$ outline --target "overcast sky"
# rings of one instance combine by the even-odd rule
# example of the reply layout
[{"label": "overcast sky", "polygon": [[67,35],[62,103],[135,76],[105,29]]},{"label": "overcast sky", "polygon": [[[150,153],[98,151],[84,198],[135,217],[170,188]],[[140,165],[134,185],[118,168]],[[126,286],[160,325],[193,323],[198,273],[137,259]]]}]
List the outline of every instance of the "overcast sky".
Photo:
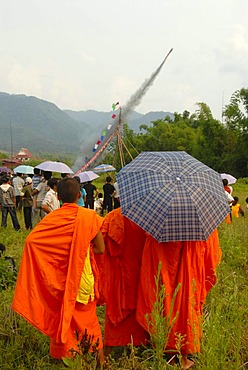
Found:
[{"label": "overcast sky", "polygon": [[172,52],[153,84],[136,110],[141,113],[160,110],[181,113],[186,109],[193,113],[196,109],[196,102],[203,102],[209,105],[215,118],[221,119],[222,104],[227,104],[233,92],[243,87],[248,87],[248,0],[107,0],[6,0],[0,0],[0,91],[12,94],[22,94],[31,95],[54,103],[61,109],[110,111],[113,102],[119,101],[123,107],[130,97],[157,68],[172,47]]}]

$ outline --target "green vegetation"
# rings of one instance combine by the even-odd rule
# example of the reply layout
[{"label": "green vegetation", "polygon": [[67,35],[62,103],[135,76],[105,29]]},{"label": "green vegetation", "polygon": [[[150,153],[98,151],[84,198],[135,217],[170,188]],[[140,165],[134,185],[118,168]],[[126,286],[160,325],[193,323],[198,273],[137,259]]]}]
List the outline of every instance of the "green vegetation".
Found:
[{"label": "green vegetation", "polygon": [[[223,255],[222,261],[218,269],[218,281],[209,294],[204,311],[204,317],[202,347],[201,353],[195,356],[196,369],[203,370],[229,370],[246,369],[248,364],[248,278],[248,251],[247,247],[248,233],[248,211],[244,218],[234,219],[230,226],[224,222],[219,226],[219,234]],[[0,368],[4,370],[28,370],[34,369],[41,370],[46,369],[57,370],[66,368],[63,362],[54,360],[49,357],[49,339],[40,333],[10,309],[13,293],[13,287],[9,286],[6,290],[0,291]],[[134,370],[157,369],[173,369],[161,356],[161,335],[166,335],[159,313],[160,307],[158,303],[154,312],[157,322],[157,334],[153,338],[153,342],[157,344],[157,350],[131,347],[123,349],[117,348],[113,353],[109,363],[109,369],[130,369]],[[6,253],[14,257],[19,268],[24,241],[28,233],[24,227],[22,214],[18,213],[21,226],[21,233],[13,230],[10,219],[8,219],[8,227],[0,229],[0,243],[6,244]],[[237,195],[244,210],[246,205],[245,200],[248,195],[248,179],[241,179],[233,186],[235,195]],[[83,358],[78,358],[76,362],[68,362],[69,368],[80,369],[82,364],[84,369],[94,369],[95,358],[88,354]],[[104,307],[98,307],[98,313],[100,322],[103,328],[104,316]],[[165,292],[157,290],[158,302]],[[100,179],[97,185],[100,190]],[[106,177],[102,174],[101,181]]]},{"label": "green vegetation", "polygon": [[[233,94],[230,103],[225,108],[223,112],[223,123],[217,120],[212,116],[211,109],[204,103],[197,103],[198,109],[192,114],[185,110],[182,114],[174,113],[174,120],[167,116],[163,119],[152,122],[152,126],[148,125],[140,125],[141,132],[137,134],[125,124],[123,128],[123,140],[129,151],[124,150],[125,154],[125,162],[128,163],[142,151],[185,151],[218,172],[230,173],[238,178],[248,177],[248,89],[243,88]],[[115,154],[114,144],[109,147],[110,151],[105,158],[105,163],[111,163],[119,170],[121,167],[120,159]]]}]

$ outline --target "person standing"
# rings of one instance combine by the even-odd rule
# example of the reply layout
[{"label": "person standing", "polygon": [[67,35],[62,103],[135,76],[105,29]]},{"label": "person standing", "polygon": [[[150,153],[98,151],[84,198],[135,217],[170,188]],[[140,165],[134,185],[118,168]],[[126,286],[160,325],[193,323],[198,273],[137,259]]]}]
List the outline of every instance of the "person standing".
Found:
[{"label": "person standing", "polygon": [[16,200],[16,209],[19,211],[23,210],[22,209],[22,198],[23,194],[22,190],[24,186],[25,182],[21,176],[22,175],[21,173],[17,173],[15,177],[14,177],[12,181],[14,189],[14,192]]},{"label": "person standing", "polygon": [[48,180],[52,177],[52,172],[50,171],[44,171],[44,177],[42,181],[40,182],[39,183],[35,189],[33,190],[32,195],[33,196],[37,195],[37,204],[38,222],[45,217],[46,213],[41,207],[43,201],[48,190],[47,184]]},{"label": "person standing", "polygon": [[41,209],[47,214],[59,208],[60,208],[60,203],[58,199],[57,192],[57,185],[59,181],[59,179],[57,178],[50,178],[47,183],[49,189],[45,195],[45,197],[41,205]]},{"label": "person standing", "polygon": [[16,231],[20,230],[20,225],[17,218],[16,211],[16,198],[14,192],[14,190],[10,183],[10,179],[9,178],[4,176],[2,179],[2,185],[0,185],[0,204],[2,212],[2,226],[5,227],[7,226],[7,217],[9,212],[12,220],[12,222],[13,226]]},{"label": "person standing", "polygon": [[117,181],[116,181],[113,186],[114,186],[115,190],[114,197],[114,209],[116,209],[120,207],[120,198],[119,194],[118,185]]},{"label": "person standing", "polygon": [[81,186],[80,177],[78,176],[74,176],[74,177],[78,182],[80,186],[80,190],[81,196],[78,200],[77,204],[82,207],[85,207],[86,197],[87,194],[86,191],[82,185]]},{"label": "person standing", "polygon": [[117,346],[126,346],[131,343],[136,346],[144,344],[149,337],[148,332],[140,325],[136,319],[136,312],[138,297],[138,292],[143,251],[145,242],[145,232],[133,222],[126,217],[122,215],[120,208],[110,212],[106,215],[101,229],[105,244],[105,252],[102,259],[102,263],[100,263],[101,295],[106,306],[106,310],[104,330],[104,340],[105,354],[109,355],[112,347]]},{"label": "person standing", "polygon": [[[96,301],[99,295],[98,290],[99,275],[94,255],[104,253],[104,243],[100,228],[104,220],[93,211],[77,206],[77,201],[80,196],[80,186],[74,178],[66,178],[58,181],[58,195],[63,203],[62,207],[45,216],[28,236],[25,243],[12,305],[12,309],[22,316],[42,333],[50,337],[50,355],[57,359],[73,355],[70,351],[79,351],[78,344],[84,334],[92,337],[89,349],[93,350],[95,346],[99,356],[99,363],[104,362],[101,330],[96,313]],[[74,339],[76,330],[78,340]]]},{"label": "person standing", "polygon": [[[32,192],[38,185],[38,184],[44,180],[44,178],[41,174],[41,170],[37,168],[34,168],[34,176],[32,178]],[[37,193],[33,195],[32,216],[32,220],[34,220],[37,212],[38,212],[37,207],[37,197],[38,193]]]},{"label": "person standing", "polygon": [[32,207],[33,203],[32,192],[32,179],[29,177],[28,176],[25,180],[25,184],[23,190],[23,204],[24,218],[25,226],[27,230],[31,230],[32,228]]},{"label": "person standing", "polygon": [[94,208],[94,198],[97,197],[98,193],[98,190],[94,184],[92,184],[92,181],[89,181],[83,186],[86,191],[87,195],[86,196],[85,208],[95,209]]},{"label": "person standing", "polygon": [[115,193],[115,189],[113,185],[112,184],[112,178],[109,176],[108,176],[104,185],[103,186],[104,197],[103,201],[102,214],[103,215],[105,210],[107,210],[107,212],[111,212],[113,208],[113,197]]}]

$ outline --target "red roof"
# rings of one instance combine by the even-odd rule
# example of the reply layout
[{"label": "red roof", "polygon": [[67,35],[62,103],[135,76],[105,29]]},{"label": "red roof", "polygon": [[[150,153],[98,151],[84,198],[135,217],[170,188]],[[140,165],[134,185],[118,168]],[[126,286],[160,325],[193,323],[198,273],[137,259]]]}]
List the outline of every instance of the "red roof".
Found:
[{"label": "red roof", "polygon": [[15,159],[11,158],[13,159],[2,159],[2,163],[4,167],[5,165],[8,169],[9,168],[13,166],[16,166],[23,163],[22,162],[20,159]]},{"label": "red roof", "polygon": [[19,152],[15,155],[14,154],[14,158],[31,158],[32,156],[28,149],[24,148],[21,148]]}]

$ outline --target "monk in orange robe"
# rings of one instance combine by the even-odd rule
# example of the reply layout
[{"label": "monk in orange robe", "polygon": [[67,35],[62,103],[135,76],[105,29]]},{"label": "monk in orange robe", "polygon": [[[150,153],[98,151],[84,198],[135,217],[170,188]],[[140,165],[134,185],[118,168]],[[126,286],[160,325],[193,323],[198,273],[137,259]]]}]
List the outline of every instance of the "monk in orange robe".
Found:
[{"label": "monk in orange robe", "polygon": [[106,305],[106,313],[104,335],[105,354],[110,353],[110,347],[117,346],[124,346],[133,343],[133,345],[140,345],[145,342],[149,335],[136,320],[136,312],[140,271],[145,238],[145,232],[133,222],[121,214],[120,208],[114,210],[106,215],[101,230],[104,238],[105,246],[105,251],[101,277],[102,293],[105,299]]},{"label": "monk in orange robe", "polygon": [[[100,254],[104,252],[104,243],[100,229],[103,219],[93,211],[77,206],[77,200],[81,196],[78,182],[72,178],[66,178],[58,182],[58,194],[63,203],[62,207],[47,215],[35,228],[26,239],[19,273],[12,305],[13,309],[40,331],[50,337],[50,355],[55,358],[60,359],[71,354],[71,349],[78,352],[78,342],[87,330],[87,335],[92,337],[92,350],[94,345],[99,352],[99,360],[103,361],[102,339],[101,332],[96,312],[96,300],[98,296],[98,284],[99,274],[93,253]],[[74,333],[76,329],[78,333],[77,339]]]},{"label": "monk in orange robe", "polygon": [[[207,294],[216,281],[216,269],[221,259],[221,250],[219,244],[217,229],[206,241],[192,241],[176,242],[158,243],[154,238],[147,234],[143,255],[142,265],[141,269],[136,318],[146,331],[150,330],[146,314],[150,315],[153,309],[156,299],[155,290],[156,292],[155,277],[158,273],[158,266],[161,261],[160,279],[165,288],[164,309],[164,315],[168,317],[171,324],[174,317],[176,317],[175,322],[169,334],[165,349],[168,351],[177,351],[178,333],[183,337],[180,350],[182,357],[182,365],[184,370],[188,369],[194,365],[193,361],[188,359],[186,355],[195,353],[200,351],[200,341],[202,333],[202,324],[203,317],[202,310]],[[169,316],[173,295],[177,287],[179,288],[170,317]],[[155,323],[150,322],[151,325]]]}]

